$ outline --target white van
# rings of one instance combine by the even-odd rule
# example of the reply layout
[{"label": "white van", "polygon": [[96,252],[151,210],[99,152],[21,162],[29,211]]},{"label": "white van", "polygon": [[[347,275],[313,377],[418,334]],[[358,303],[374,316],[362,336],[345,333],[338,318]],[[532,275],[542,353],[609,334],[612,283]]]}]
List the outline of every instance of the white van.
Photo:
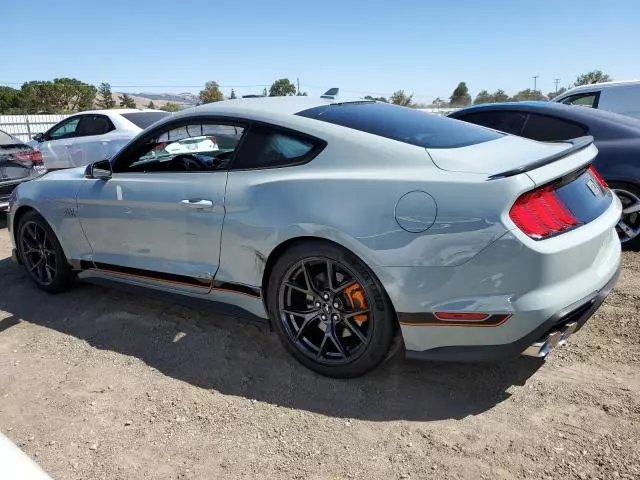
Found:
[{"label": "white van", "polygon": [[570,105],[580,105],[609,111],[640,119],[640,80],[629,81],[608,82],[589,84],[573,88],[554,98],[552,101]]}]

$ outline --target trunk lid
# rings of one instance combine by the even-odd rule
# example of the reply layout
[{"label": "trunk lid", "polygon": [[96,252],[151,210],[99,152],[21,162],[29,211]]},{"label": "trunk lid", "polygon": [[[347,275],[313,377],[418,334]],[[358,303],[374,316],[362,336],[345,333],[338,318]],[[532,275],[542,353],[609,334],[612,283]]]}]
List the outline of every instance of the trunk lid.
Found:
[{"label": "trunk lid", "polygon": [[0,183],[12,182],[26,178],[30,175],[33,164],[31,157],[32,149],[22,144],[6,144],[0,146]]},{"label": "trunk lid", "polygon": [[[427,151],[435,165],[442,170],[465,173],[484,174],[491,176],[496,176],[506,173],[514,174],[531,171],[544,165],[559,160],[566,155],[580,152],[572,151],[575,145],[569,142],[547,143],[539,142],[511,135],[506,135],[494,140],[459,148],[445,149],[426,148]],[[592,158],[596,156],[597,150],[581,143],[588,143],[590,137],[584,137],[579,143],[583,149],[591,150],[590,154]]]}]

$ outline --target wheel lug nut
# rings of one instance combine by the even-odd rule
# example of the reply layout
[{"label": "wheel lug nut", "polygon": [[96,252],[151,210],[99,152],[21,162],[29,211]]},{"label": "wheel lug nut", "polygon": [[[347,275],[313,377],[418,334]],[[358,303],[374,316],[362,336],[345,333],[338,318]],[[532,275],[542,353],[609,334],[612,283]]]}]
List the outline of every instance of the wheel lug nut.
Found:
[{"label": "wheel lug nut", "polygon": [[321,320],[325,321],[326,319],[326,315],[321,315]]},{"label": "wheel lug nut", "polygon": [[329,295],[328,294],[324,294],[323,296],[324,300],[328,300],[329,299]]},{"label": "wheel lug nut", "polygon": [[320,308],[321,304],[320,302],[315,302],[315,306],[316,308]]},{"label": "wheel lug nut", "polygon": [[333,305],[333,307],[337,309],[338,307],[339,309],[339,304],[338,302],[334,302]]},{"label": "wheel lug nut", "polygon": [[333,321],[337,321],[339,319],[338,315],[333,315],[332,318]]}]

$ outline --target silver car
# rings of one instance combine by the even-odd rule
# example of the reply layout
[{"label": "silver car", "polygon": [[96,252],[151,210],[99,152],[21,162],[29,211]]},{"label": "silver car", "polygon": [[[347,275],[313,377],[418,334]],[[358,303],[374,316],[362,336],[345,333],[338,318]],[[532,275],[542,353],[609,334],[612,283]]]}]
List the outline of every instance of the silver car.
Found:
[{"label": "silver car", "polygon": [[85,111],[69,116],[55,125],[45,132],[35,135],[29,145],[40,151],[43,157],[45,167],[49,170],[62,169],[87,165],[96,161],[112,156],[145,128],[171,114],[163,111],[142,109],[112,109]]},{"label": "silver car", "polygon": [[[57,293],[73,285],[74,278],[112,281],[160,290],[169,294],[216,302],[271,322],[286,348],[304,365],[324,375],[349,378],[370,371],[388,357],[395,339],[402,340],[408,357],[460,361],[500,361],[524,354],[542,357],[581,327],[600,305],[619,276],[621,247],[614,228],[621,214],[621,205],[590,165],[598,153],[589,136],[555,144],[536,142],[445,117],[372,101],[340,102],[330,98],[291,97],[243,99],[207,104],[172,116],[145,130],[114,157],[83,168],[53,173],[20,186],[12,197],[8,222],[15,245],[14,255],[38,287]],[[216,150],[190,153],[170,146],[191,137],[215,137]]]}]

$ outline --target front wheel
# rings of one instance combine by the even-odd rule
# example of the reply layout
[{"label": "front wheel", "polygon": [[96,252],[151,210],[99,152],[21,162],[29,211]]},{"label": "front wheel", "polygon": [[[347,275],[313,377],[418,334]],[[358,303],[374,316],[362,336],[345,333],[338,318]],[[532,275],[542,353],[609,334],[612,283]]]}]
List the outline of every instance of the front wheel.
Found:
[{"label": "front wheel", "polygon": [[25,214],[20,220],[17,231],[17,237],[18,251],[23,265],[32,281],[41,289],[51,293],[61,292],[73,285],[74,275],[69,265],[59,242],[51,228],[41,216],[33,210]]},{"label": "front wheel", "polygon": [[324,242],[307,242],[297,245],[286,251],[276,264],[271,274],[268,293],[268,304],[274,327],[284,345],[299,362],[320,374],[340,378],[348,378],[360,376],[378,366],[387,356],[396,330],[395,314],[385,291],[373,274],[361,261],[342,249]]},{"label": "front wheel", "polygon": [[640,248],[640,188],[630,184],[611,182],[610,187],[620,200],[622,204],[623,211],[619,222],[616,227],[621,242],[624,248],[636,249]]}]

